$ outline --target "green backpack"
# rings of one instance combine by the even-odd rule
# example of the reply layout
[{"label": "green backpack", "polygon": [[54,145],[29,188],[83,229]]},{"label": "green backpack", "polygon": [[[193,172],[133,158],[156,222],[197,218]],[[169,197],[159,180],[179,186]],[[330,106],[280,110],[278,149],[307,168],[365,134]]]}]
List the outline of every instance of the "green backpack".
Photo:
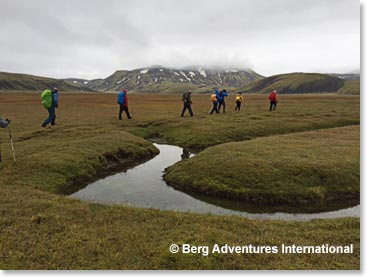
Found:
[{"label": "green backpack", "polygon": [[43,91],[41,95],[42,104],[45,109],[49,109],[52,105],[52,91],[49,89],[47,89]]}]

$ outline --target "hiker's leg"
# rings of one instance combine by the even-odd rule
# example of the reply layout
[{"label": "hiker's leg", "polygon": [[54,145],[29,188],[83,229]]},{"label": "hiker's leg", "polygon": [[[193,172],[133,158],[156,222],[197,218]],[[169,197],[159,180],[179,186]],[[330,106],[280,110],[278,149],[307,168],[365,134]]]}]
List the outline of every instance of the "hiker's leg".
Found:
[{"label": "hiker's leg", "polygon": [[53,117],[51,121],[51,125],[54,126],[56,125],[56,121],[55,123],[56,119],[56,110],[57,109],[53,108]]},{"label": "hiker's leg", "polygon": [[125,106],[125,112],[129,120],[130,119],[132,118],[129,112],[128,106]]},{"label": "hiker's leg", "polygon": [[54,108],[52,107],[51,106],[48,110],[49,115],[47,119],[43,122],[42,126],[44,127],[48,125],[53,119],[54,113]]},{"label": "hiker's leg", "polygon": [[211,115],[215,110],[215,104],[213,102],[212,108],[210,112]]},{"label": "hiker's leg", "polygon": [[120,105],[119,110],[119,120],[122,120],[122,117],[123,107],[124,106]]},{"label": "hiker's leg", "polygon": [[273,105],[273,109],[275,112],[276,108],[276,104],[277,105],[276,101],[274,101]]},{"label": "hiker's leg", "polygon": [[272,107],[273,105],[271,100],[270,105],[269,111],[272,111]]},{"label": "hiker's leg", "polygon": [[223,103],[219,102],[217,110],[217,113],[219,113],[221,108],[222,104]]},{"label": "hiker's leg", "polygon": [[181,114],[181,117],[183,117],[185,112],[187,108],[186,104],[184,104]]},{"label": "hiker's leg", "polygon": [[193,114],[192,108],[190,103],[187,108],[188,108],[189,113],[192,118]]},{"label": "hiker's leg", "polygon": [[225,101],[223,101],[223,113],[225,113],[225,110],[226,106]]}]

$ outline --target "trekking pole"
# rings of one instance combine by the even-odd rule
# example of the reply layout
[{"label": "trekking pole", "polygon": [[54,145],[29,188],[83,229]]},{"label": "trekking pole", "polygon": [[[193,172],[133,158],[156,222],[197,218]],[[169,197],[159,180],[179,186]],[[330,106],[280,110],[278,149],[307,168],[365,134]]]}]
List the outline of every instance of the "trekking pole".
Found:
[{"label": "trekking pole", "polygon": [[10,140],[12,151],[14,163],[16,165],[15,151],[13,143],[11,130],[10,128],[10,124],[8,127],[9,132]]}]

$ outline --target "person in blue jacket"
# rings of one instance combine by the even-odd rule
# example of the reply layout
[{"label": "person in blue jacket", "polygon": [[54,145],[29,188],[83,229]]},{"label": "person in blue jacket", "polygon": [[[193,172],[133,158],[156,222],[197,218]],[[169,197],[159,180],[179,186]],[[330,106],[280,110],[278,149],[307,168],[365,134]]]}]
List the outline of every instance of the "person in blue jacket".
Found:
[{"label": "person in blue jacket", "polygon": [[223,113],[225,113],[225,97],[229,96],[228,95],[227,91],[225,89],[223,90],[217,94],[217,90],[216,92],[219,105],[218,106],[218,114],[220,111],[220,109],[223,105]]},{"label": "person in blue jacket", "polygon": [[130,119],[132,118],[129,112],[128,105],[128,101],[127,90],[124,90],[119,92],[117,102],[118,103],[120,108],[119,109],[119,120],[122,120],[122,114],[124,110],[126,114],[129,120]]},{"label": "person in blue jacket", "polygon": [[48,109],[49,115],[47,119],[43,122],[42,126],[43,128],[47,126],[50,122],[52,127],[56,125],[56,113],[55,109],[58,108],[58,90],[55,86],[52,90],[52,104],[50,108]]}]

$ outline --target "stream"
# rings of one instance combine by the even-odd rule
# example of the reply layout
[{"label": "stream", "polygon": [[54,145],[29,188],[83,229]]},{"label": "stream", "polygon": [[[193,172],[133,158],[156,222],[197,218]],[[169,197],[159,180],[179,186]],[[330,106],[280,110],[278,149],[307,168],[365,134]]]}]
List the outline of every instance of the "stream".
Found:
[{"label": "stream", "polygon": [[[255,212],[231,208],[223,207],[219,204],[212,204],[198,198],[177,190],[167,185],[162,177],[164,169],[174,164],[182,159],[191,157],[193,155],[177,146],[158,144],[154,144],[161,152],[152,159],[125,172],[118,173],[99,180],[90,184],[83,189],[71,195],[70,197],[90,202],[113,205],[118,204],[129,205],[134,207],[153,208],[163,210],[171,210],[184,212],[189,211],[195,213],[225,215],[237,215],[252,219],[292,220],[299,221],[305,221],[313,219],[327,219],[345,217],[360,217],[360,205],[334,211],[315,213],[296,213],[274,212]],[[220,199],[216,199],[214,202],[220,201]],[[229,200],[223,200],[228,204]]]}]

